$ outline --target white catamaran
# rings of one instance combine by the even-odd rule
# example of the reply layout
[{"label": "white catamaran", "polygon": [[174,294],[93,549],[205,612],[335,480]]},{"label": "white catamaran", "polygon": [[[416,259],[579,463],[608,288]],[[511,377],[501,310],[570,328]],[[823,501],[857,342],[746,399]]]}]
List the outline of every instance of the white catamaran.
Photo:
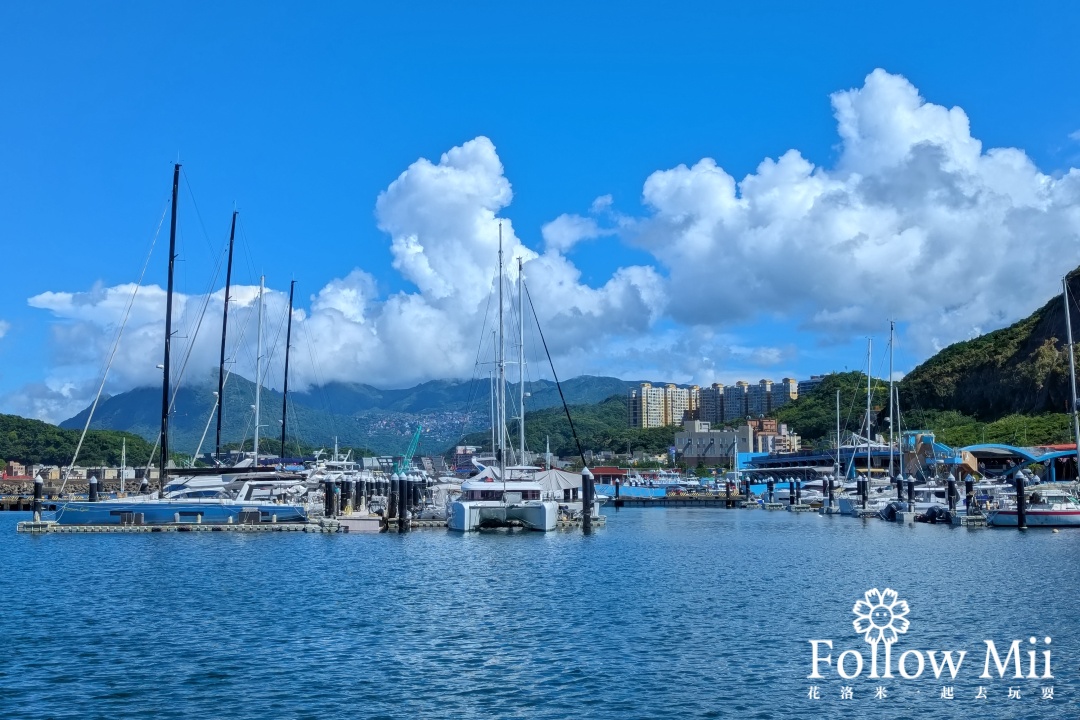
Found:
[{"label": "white catamaran", "polygon": [[499,267],[498,271],[499,305],[497,408],[497,452],[498,468],[492,467],[462,483],[460,498],[450,504],[449,530],[468,532],[487,528],[520,527],[540,531],[552,531],[556,529],[558,514],[558,503],[543,499],[543,485],[534,478],[538,467],[507,467],[505,438],[506,422],[505,359],[502,234],[500,225],[499,236]]}]

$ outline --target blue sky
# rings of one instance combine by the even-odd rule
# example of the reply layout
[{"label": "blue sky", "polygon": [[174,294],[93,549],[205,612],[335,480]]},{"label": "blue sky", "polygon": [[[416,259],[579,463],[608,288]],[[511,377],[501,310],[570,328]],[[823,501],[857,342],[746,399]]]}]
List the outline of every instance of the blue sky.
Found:
[{"label": "blue sky", "polygon": [[[272,293],[267,317],[279,318],[290,280],[295,280],[310,363],[296,368],[298,384],[338,378],[387,387],[472,374],[500,219],[510,253],[520,256],[564,377],[582,372],[701,383],[795,377],[862,366],[867,335],[883,350],[890,317],[898,320],[897,370],[905,373],[941,346],[1022,318],[1056,293],[1059,275],[1080,264],[1080,136],[1079,54],[1073,36],[1080,14],[1074,4],[908,3],[895,7],[842,3],[548,3],[317,3],[56,3],[9,3],[0,8],[0,58],[5,68],[0,133],[0,224],[5,272],[0,315],[0,410],[59,421],[90,401],[132,281],[138,276],[167,199],[172,162],[184,163],[179,286],[185,321],[192,324],[221,254],[232,208],[240,209],[242,238],[234,281],[250,288],[264,273]],[[142,292],[107,388],[112,392],[152,381],[160,345],[155,295]],[[194,375],[213,364],[217,332],[202,330],[193,355]],[[159,244],[145,282],[164,286],[164,251]]]}]

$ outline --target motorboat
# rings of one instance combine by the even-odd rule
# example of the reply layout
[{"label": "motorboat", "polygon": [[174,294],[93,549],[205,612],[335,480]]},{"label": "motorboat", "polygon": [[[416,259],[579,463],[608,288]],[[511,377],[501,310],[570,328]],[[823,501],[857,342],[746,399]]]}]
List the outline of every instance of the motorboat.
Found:
[{"label": "motorboat", "polygon": [[[1048,485],[1040,485],[1026,490],[1026,522],[1028,527],[1080,527],[1080,503],[1074,495],[1064,489]],[[1004,495],[998,495],[997,505],[987,513],[987,525],[998,527],[1018,527],[1018,513],[1015,494],[1011,497]]]}]

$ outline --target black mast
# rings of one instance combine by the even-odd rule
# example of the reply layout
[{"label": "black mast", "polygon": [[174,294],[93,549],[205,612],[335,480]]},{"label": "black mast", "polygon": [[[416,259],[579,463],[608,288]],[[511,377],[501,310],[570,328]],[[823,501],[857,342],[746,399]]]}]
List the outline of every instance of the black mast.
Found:
[{"label": "black mast", "polygon": [[172,329],[172,302],[173,298],[177,208],[179,176],[181,166],[178,162],[174,167],[174,173],[172,189],[172,200],[166,310],[165,325],[165,335],[162,389],[162,409],[160,443],[161,448],[159,484],[162,498],[166,480],[166,469],[169,455],[168,448],[168,430],[170,403],[170,349]]},{"label": "black mast", "polygon": [[285,458],[287,406],[289,351],[291,340],[291,331],[294,289],[296,281],[292,280],[290,287],[290,293],[285,356],[283,393],[282,422],[280,458]]},{"label": "black mast", "polygon": [[231,283],[231,276],[237,211],[233,212],[230,233],[223,317],[220,354],[217,411],[216,447],[215,458],[220,458],[221,430],[224,399],[223,391],[224,381],[224,369],[226,346],[227,322]]}]

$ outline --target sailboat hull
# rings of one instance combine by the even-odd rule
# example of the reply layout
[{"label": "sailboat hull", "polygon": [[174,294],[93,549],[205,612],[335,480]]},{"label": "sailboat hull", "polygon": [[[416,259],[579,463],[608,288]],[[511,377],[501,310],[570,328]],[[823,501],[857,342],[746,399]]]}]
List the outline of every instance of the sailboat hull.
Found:
[{"label": "sailboat hull", "polygon": [[461,532],[471,532],[484,529],[504,527],[523,527],[527,529],[539,531],[553,531],[557,527],[558,505],[552,501],[532,502],[516,504],[506,504],[496,501],[456,501],[451,504],[448,526],[450,530]]},{"label": "sailboat hull", "polygon": [[192,501],[149,499],[142,501],[126,499],[122,500],[94,502],[76,501],[56,503],[54,510],[42,514],[44,520],[51,520],[61,525],[114,525],[133,524],[158,525],[181,523],[206,524],[238,524],[242,521],[251,521],[255,512],[259,514],[259,522],[297,523],[307,521],[306,511],[302,506],[285,504],[241,502],[222,500]]}]

